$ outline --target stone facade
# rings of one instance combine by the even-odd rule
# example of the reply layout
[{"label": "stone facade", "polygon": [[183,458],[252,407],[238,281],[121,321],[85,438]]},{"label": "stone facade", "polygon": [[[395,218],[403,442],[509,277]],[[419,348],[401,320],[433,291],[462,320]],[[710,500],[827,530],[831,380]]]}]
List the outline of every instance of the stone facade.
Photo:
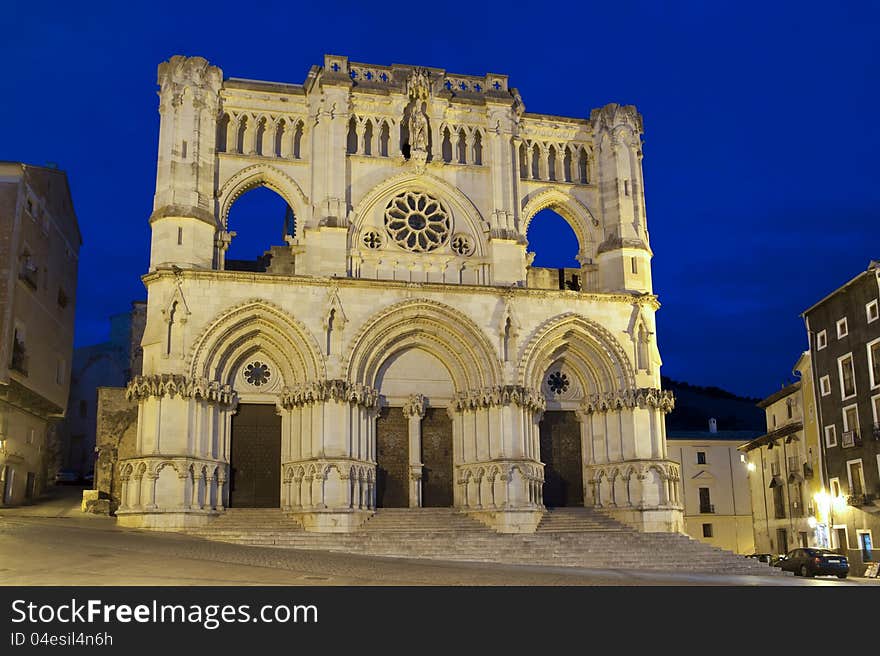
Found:
[{"label": "stone facade", "polygon": [[681,467],[685,530],[689,536],[704,543],[739,554],[752,554],[755,549],[751,499],[747,463],[737,447],[757,435],[757,431],[719,430],[713,418],[707,431],[668,431],[669,457],[678,462]]},{"label": "stone facade", "polygon": [[0,505],[16,505],[41,495],[60,463],[56,425],[64,416],[67,401],[72,351],[79,247],[82,243],[65,173],[57,169],[12,162],[0,162]]},{"label": "stone facade", "polygon": [[[581,119],[528,113],[505,75],[463,76],[432,68],[363,65],[329,54],[301,85],[229,79],[202,58],[175,57],[159,66],[161,127],[149,273],[143,373],[130,382],[126,394],[139,407],[135,452],[117,463],[122,489],[117,521],[130,526],[174,528],[206,523],[236,501],[229,485],[235,441],[232,418],[241,404],[272,404],[281,418],[278,504],[311,531],[351,531],[377,509],[377,469],[398,488],[395,504],[416,506],[447,493],[452,505],[502,531],[533,531],[544,510],[541,424],[544,411],[573,412],[578,426],[583,500],[645,530],[674,531],[682,529],[678,465],[667,458],[663,416],[672,406],[671,394],[661,391],[652,284],[641,166],[642,119],[633,106],[608,105]],[[235,236],[227,221],[230,208],[243,193],[261,185],[282,195],[296,219],[284,246],[274,248],[250,271],[230,270],[224,253]],[[549,207],[566,219],[578,237],[580,270],[545,274],[532,266],[525,232],[536,213]],[[408,449],[384,460],[376,444]],[[453,471],[438,474],[446,457]]]}]

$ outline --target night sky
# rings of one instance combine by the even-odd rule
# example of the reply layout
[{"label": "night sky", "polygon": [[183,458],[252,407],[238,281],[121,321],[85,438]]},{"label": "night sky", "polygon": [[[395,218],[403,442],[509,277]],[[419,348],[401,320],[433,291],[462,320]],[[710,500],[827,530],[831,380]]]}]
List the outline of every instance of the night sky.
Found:
[{"label": "night sky", "polygon": [[[665,375],[699,385],[716,385],[744,395],[765,396],[791,377],[791,368],[807,341],[800,312],[879,258],[880,194],[878,157],[880,9],[877,2],[723,2],[427,3],[444,9],[421,10],[422,3],[223,3],[37,3],[6,0],[0,21],[3,25],[0,159],[57,165],[67,171],[85,245],[81,252],[76,334],[77,346],[106,340],[109,315],[128,309],[130,300],[146,298],[140,276],[147,270],[158,129],[156,66],[174,54],[200,55],[222,68],[225,76],[302,83],[311,65],[322,63],[324,53],[346,54],[352,61],[433,66],[463,74],[507,73],[531,112],[588,117],[591,109],[612,102],[635,104],[645,119],[644,170],[655,289],[659,296],[658,335]],[[576,248],[566,226],[548,219],[530,238],[538,263],[563,266]],[[282,216],[265,194],[251,192],[233,210],[231,228],[240,231],[249,211],[267,213],[260,244],[276,243]]]}]

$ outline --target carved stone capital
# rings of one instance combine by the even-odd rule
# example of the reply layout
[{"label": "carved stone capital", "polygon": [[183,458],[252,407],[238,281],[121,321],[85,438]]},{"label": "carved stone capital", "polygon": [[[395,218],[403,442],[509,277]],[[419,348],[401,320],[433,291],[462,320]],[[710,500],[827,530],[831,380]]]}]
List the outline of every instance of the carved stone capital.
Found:
[{"label": "carved stone capital", "polygon": [[334,379],[307,383],[290,388],[286,387],[282,390],[281,399],[281,407],[288,408],[309,405],[327,401],[346,402],[362,406],[366,408],[375,408],[378,403],[378,390],[359,383],[353,383],[340,379]]},{"label": "carved stone capital", "polygon": [[402,409],[404,416],[409,419],[415,417],[424,418],[427,407],[427,403],[425,397],[421,394],[412,394],[407,400]]},{"label": "carved stone capital", "polygon": [[202,378],[191,378],[185,375],[173,374],[153,374],[144,376],[136,376],[131,380],[126,388],[126,396],[129,401],[137,401],[153,397],[176,397],[198,399],[211,403],[232,408],[237,404],[237,396],[230,385]]},{"label": "carved stone capital", "polygon": [[627,409],[637,409],[656,408],[667,414],[674,408],[674,397],[671,391],[652,388],[639,388],[607,393],[593,394],[586,397],[578,410],[578,414],[585,415],[606,412],[616,412]]}]

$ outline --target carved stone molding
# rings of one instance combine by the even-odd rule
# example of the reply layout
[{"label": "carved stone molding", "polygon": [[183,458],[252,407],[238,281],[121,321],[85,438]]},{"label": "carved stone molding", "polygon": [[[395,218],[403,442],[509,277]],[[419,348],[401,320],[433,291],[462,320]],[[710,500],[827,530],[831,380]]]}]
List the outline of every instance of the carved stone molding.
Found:
[{"label": "carved stone molding", "polygon": [[457,393],[453,402],[453,408],[458,411],[474,410],[491,407],[509,405],[517,405],[535,411],[543,411],[547,405],[543,396],[539,391],[519,385],[504,385],[464,391]]},{"label": "carved stone molding", "polygon": [[333,379],[302,384],[291,388],[287,387],[282,390],[280,403],[283,408],[290,408],[328,401],[347,402],[369,408],[377,407],[379,393],[377,389],[358,383],[353,383],[340,379]]},{"label": "carved stone molding", "polygon": [[667,414],[674,408],[674,396],[671,391],[652,388],[627,389],[611,393],[592,394],[585,398],[579,409],[579,413],[586,414],[621,411],[625,409],[646,408],[656,408]]},{"label": "carved stone molding", "polygon": [[174,374],[154,374],[137,376],[128,383],[126,390],[126,398],[130,401],[137,401],[153,397],[175,397],[199,399],[223,406],[234,407],[237,403],[237,395],[229,385],[201,378],[192,378],[184,375]]}]

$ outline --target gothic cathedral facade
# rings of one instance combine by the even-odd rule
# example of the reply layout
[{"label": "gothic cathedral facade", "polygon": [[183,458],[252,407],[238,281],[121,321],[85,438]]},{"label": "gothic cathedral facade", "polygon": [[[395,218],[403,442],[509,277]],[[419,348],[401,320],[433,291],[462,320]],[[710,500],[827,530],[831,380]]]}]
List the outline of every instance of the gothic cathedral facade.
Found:
[{"label": "gothic cathedral facade", "polygon": [[[148,294],[142,370],[125,391],[138,410],[135,453],[115,464],[123,487],[116,516],[122,525],[166,529],[203,525],[232,507],[278,507],[310,531],[349,532],[382,507],[451,506],[502,532],[533,532],[547,506],[591,505],[645,531],[682,531],[678,465],[667,457],[664,417],[674,400],[660,388],[660,367],[641,164],[642,119],[634,107],[610,104],[581,119],[529,113],[505,75],[465,76],[435,68],[366,65],[328,54],[300,85],[227,78],[203,58],[176,56],[158,66],[160,133],[149,272],[143,278]],[[292,213],[285,239],[250,268],[225,257],[236,234],[228,224],[229,209],[243,193],[262,185],[282,196]],[[525,234],[534,215],[549,207],[567,220],[579,241],[578,270],[533,267]]]}]

